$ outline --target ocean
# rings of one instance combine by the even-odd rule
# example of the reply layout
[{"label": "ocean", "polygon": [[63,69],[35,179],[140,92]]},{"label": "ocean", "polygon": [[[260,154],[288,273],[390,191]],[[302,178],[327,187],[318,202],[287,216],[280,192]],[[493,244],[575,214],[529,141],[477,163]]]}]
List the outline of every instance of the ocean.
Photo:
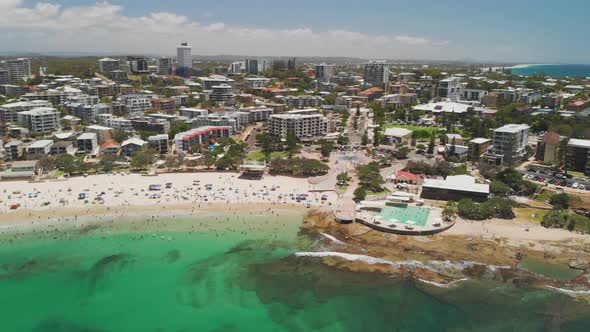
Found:
[{"label": "ocean", "polygon": [[552,290],[529,288],[500,280],[466,281],[449,288],[440,288],[375,273],[349,271],[321,264],[318,259],[295,257],[298,251],[322,251],[322,246],[316,239],[297,234],[303,218],[300,212],[234,214],[204,213],[193,216],[171,216],[143,218],[108,219],[82,227],[53,227],[19,233],[5,233],[0,238],[0,331],[83,332],[147,331],[153,332],[216,331],[526,331],[590,331],[590,311],[587,304]]},{"label": "ocean", "polygon": [[557,64],[553,65],[529,65],[525,67],[515,68],[511,69],[512,74],[528,76],[540,74],[548,75],[555,78],[570,77],[590,77],[590,64]]}]

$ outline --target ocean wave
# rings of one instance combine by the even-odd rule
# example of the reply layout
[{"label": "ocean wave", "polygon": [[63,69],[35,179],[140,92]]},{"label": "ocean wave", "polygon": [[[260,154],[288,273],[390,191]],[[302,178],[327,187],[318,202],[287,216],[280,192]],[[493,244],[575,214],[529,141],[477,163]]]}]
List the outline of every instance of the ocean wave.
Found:
[{"label": "ocean wave", "polygon": [[329,234],[323,233],[319,233],[322,235],[333,242],[337,244],[345,245],[346,243],[343,242],[339,240],[333,236]]},{"label": "ocean wave", "polygon": [[558,292],[573,296],[582,295],[590,295],[590,290],[573,290],[556,287],[547,285],[545,287],[552,289]]},{"label": "ocean wave", "polygon": [[437,273],[442,272],[442,270],[458,273],[462,272],[465,268],[470,268],[474,266],[483,266],[494,272],[499,269],[505,269],[512,268],[509,266],[504,266],[488,265],[483,263],[470,261],[461,261],[455,262],[447,260],[443,261],[432,261],[424,262],[413,260],[400,261],[396,262],[380,258],[364,255],[325,251],[326,252],[299,252],[294,254],[298,257],[338,257],[350,261],[354,261],[363,262],[371,265],[380,264],[388,265],[395,268],[408,267],[422,268]]},{"label": "ocean wave", "polygon": [[456,280],[453,281],[445,284],[427,280],[422,279],[418,278],[417,280],[418,280],[424,283],[435,286],[441,288],[448,288],[460,282],[469,280],[468,278],[464,278]]}]

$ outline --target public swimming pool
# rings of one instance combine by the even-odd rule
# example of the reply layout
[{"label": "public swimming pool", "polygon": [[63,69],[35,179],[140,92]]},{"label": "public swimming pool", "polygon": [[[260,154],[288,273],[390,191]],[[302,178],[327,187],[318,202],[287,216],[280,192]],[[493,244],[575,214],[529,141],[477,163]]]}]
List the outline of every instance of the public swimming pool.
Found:
[{"label": "public swimming pool", "polygon": [[397,206],[388,206],[384,207],[378,215],[384,223],[389,221],[411,225],[421,226],[425,226],[427,222],[429,214],[429,209],[404,205]]}]

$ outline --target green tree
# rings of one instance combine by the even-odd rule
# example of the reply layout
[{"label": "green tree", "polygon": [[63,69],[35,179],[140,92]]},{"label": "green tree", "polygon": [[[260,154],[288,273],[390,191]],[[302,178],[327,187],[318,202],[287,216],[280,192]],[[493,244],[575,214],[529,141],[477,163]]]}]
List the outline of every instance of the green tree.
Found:
[{"label": "green tree", "polygon": [[490,192],[495,196],[506,197],[510,195],[512,191],[512,189],[508,185],[501,181],[495,180],[491,182],[490,187]]},{"label": "green tree", "polygon": [[176,134],[187,131],[191,129],[190,125],[186,123],[181,121],[176,121],[178,122],[175,122],[170,125],[170,129],[168,133],[170,139],[173,139]]},{"label": "green tree", "polygon": [[411,135],[411,146],[415,147],[416,145],[417,136],[417,132],[415,131],[413,131]]},{"label": "green tree", "polygon": [[368,135],[366,131],[365,134],[364,132],[361,138],[361,144],[362,146],[366,146],[368,143]]},{"label": "green tree", "polygon": [[323,158],[329,158],[334,148],[334,143],[325,139],[321,139],[317,142],[320,144],[320,151]]},{"label": "green tree", "polygon": [[566,193],[559,193],[551,196],[549,202],[553,207],[553,209],[560,210],[564,209],[564,210],[569,208],[570,202],[570,196]]},{"label": "green tree", "polygon": [[337,181],[339,182],[348,183],[351,179],[351,178],[346,171],[342,172],[337,175]]},{"label": "green tree", "polygon": [[109,172],[113,170],[115,165],[119,160],[120,159],[118,155],[109,153],[107,154],[103,154],[100,156],[100,160],[98,164],[99,168],[106,172]]},{"label": "green tree", "polygon": [[353,200],[358,203],[358,202],[363,201],[366,197],[367,194],[364,188],[360,186],[354,190],[353,195],[354,196]]},{"label": "green tree", "polygon": [[138,151],[137,151],[131,156],[131,160],[130,165],[132,169],[145,169],[153,163],[155,155],[153,151],[149,149],[144,148]]},{"label": "green tree", "polygon": [[112,138],[118,143],[120,144],[121,143],[130,137],[128,133],[124,131],[120,130],[115,130],[112,134]]},{"label": "green tree", "polygon": [[349,138],[347,137],[348,136],[340,135],[337,140],[337,143],[340,145],[347,145],[349,142]]},{"label": "green tree", "polygon": [[217,159],[217,155],[212,151],[209,150],[205,152],[203,161],[205,166],[209,169],[216,163]]},{"label": "green tree", "polygon": [[371,162],[365,165],[361,165],[357,167],[357,173],[361,186],[366,190],[374,192],[380,192],[382,189],[382,185],[386,182],[383,178],[380,173],[380,168],[378,162]]},{"label": "green tree", "polygon": [[442,212],[442,216],[443,220],[447,221],[451,221],[455,219],[457,215],[458,210],[457,205],[454,201],[448,201],[446,205]]},{"label": "green tree", "polygon": [[286,143],[286,150],[289,157],[290,158],[291,158],[301,150],[301,146],[298,143],[297,137],[292,133],[287,134]]},{"label": "green tree", "polygon": [[567,225],[567,215],[561,211],[556,210],[548,213],[544,216],[541,222],[541,226],[548,228],[565,228],[563,227]]},{"label": "green tree", "polygon": [[431,135],[431,136],[427,151],[428,154],[432,154],[434,153],[435,141],[435,134],[434,130]]},{"label": "green tree", "polygon": [[409,148],[406,146],[402,146],[401,148],[397,149],[396,154],[397,158],[401,159],[405,159],[407,158],[409,153],[410,153],[410,148]]}]

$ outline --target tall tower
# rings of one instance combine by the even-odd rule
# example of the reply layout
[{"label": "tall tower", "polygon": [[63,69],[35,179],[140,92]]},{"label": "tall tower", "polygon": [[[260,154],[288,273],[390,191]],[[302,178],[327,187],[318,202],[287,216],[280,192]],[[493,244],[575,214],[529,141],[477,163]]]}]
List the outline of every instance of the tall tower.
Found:
[{"label": "tall tower", "polygon": [[187,42],[183,42],[180,46],[177,47],[177,59],[178,67],[192,68],[192,49],[188,44]]}]

